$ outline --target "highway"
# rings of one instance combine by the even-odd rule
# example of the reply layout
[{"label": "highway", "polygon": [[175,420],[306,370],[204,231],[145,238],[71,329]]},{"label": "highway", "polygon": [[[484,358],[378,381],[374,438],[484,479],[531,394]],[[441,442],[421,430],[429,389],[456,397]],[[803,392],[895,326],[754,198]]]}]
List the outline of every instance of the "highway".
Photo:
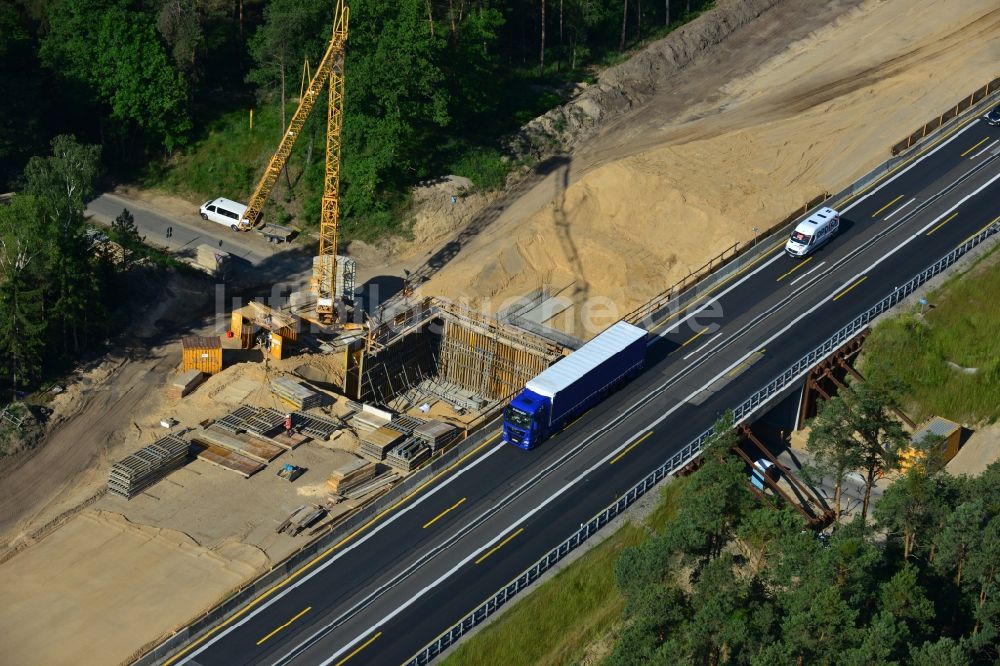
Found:
[{"label": "highway", "polygon": [[391,664],[405,661],[710,425],[726,410],[742,401],[843,325],[969,237],[1000,219],[1000,130],[977,119],[961,123],[906,164],[842,206],[841,233],[805,261],[786,257],[778,242],[740,272],[680,310],[666,315],[652,329],[646,372],[541,447],[529,453],[500,443],[496,435],[377,519],[353,533],[166,662],[170,664]]}]

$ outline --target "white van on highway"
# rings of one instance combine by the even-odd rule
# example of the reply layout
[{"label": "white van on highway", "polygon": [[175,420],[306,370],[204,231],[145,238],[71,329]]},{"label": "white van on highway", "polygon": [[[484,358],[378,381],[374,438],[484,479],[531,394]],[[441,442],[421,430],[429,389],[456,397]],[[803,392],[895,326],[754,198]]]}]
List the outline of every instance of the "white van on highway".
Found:
[{"label": "white van on highway", "polygon": [[235,231],[248,228],[248,224],[244,217],[248,206],[223,198],[218,198],[211,201],[206,202],[200,206],[199,213],[203,219],[215,222],[229,227]]},{"label": "white van on highway", "polygon": [[840,214],[835,210],[825,206],[796,226],[785,246],[785,251],[792,257],[804,257],[823,245],[831,239],[837,232],[839,228]]}]

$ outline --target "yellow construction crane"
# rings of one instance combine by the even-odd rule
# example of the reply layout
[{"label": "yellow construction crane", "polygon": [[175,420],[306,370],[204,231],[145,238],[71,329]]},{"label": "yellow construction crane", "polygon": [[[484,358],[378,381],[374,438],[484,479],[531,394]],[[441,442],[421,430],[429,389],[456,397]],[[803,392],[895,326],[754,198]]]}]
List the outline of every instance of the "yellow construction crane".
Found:
[{"label": "yellow construction crane", "polygon": [[343,0],[337,0],[334,15],[332,37],[328,47],[300,101],[278,146],[248,203],[244,228],[253,228],[259,223],[264,206],[287,161],[301,130],[324,86],[328,84],[328,121],[324,187],[321,210],[319,254],[313,265],[313,278],[317,299],[317,316],[325,323],[331,323],[334,315],[335,284],[337,268],[337,235],[339,219],[339,193],[341,134],[343,119],[344,91],[344,51],[348,35],[349,9]]}]

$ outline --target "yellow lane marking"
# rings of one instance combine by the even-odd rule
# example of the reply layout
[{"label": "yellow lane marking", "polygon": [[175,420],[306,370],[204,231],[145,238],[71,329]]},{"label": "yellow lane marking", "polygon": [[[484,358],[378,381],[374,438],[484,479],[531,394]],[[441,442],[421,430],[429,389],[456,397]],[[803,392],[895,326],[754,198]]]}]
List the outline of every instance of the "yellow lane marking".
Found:
[{"label": "yellow lane marking", "polygon": [[653,434],[653,431],[649,431],[634,442],[625,449],[615,457],[611,460],[609,464],[614,464],[633,449]]},{"label": "yellow lane marking", "polygon": [[450,512],[457,508],[466,501],[466,497],[464,497],[450,507],[446,509],[439,514],[427,523],[423,525],[423,529],[428,528],[441,518]]},{"label": "yellow lane marking", "polygon": [[839,300],[841,298],[864,281],[867,279],[867,276],[863,276],[858,280],[835,296],[832,300],[833,301]]},{"label": "yellow lane marking", "polygon": [[853,200],[865,195],[894,174],[904,169],[953,135],[966,127],[973,122],[979,120],[979,116],[974,117],[970,117],[960,122],[950,130],[946,131],[939,137],[917,152],[909,158],[903,161],[869,184],[857,192],[847,197],[840,202],[841,208]]},{"label": "yellow lane marking", "polygon": [[257,646],[259,646],[276,634],[286,628],[298,619],[311,610],[311,607],[307,607],[301,611],[284,624],[278,627],[256,642]]},{"label": "yellow lane marking", "polygon": [[777,245],[770,249],[765,251],[759,256],[740,269],[707,290],[676,312],[670,314],[648,328],[648,332],[652,332],[699,304],[709,296],[714,293],[733,280],[745,273],[751,268],[765,259],[784,248],[785,242],[781,241]]},{"label": "yellow lane marking", "polygon": [[874,213],[872,214],[872,218],[878,217],[880,214],[892,206],[905,196],[901,194],[884,206]]},{"label": "yellow lane marking", "polygon": [[589,413],[590,409],[586,411],[571,422],[567,425],[566,424],[565,429],[567,429],[571,427],[575,424],[581,419]]},{"label": "yellow lane marking", "polygon": [[214,626],[200,638],[190,643],[165,662],[162,666],[169,666],[206,641],[221,629],[233,623],[276,592],[296,579],[332,553],[354,539],[387,515],[410,500],[431,484],[460,465],[497,439],[502,434],[498,432],[494,435],[409,493],[394,504],[381,512],[347,536],[303,565],[282,581],[273,586],[254,599],[243,608],[224,621]]},{"label": "yellow lane marking", "polygon": [[767,349],[762,347],[762,349],[754,353],[743,362],[728,373],[727,376],[731,378],[736,377],[762,358]]},{"label": "yellow lane marking", "polygon": [[523,526],[511,534],[475,561],[476,566],[477,565],[501,548],[518,535],[524,531]]},{"label": "yellow lane marking", "polygon": [[958,215],[957,211],[951,215],[943,221],[928,232],[927,231],[926,236],[930,236]]},{"label": "yellow lane marking", "polygon": [[706,327],[691,337],[683,343],[681,345],[682,348],[685,347],[699,337],[705,333],[709,331],[709,327]]},{"label": "yellow lane marking", "polygon": [[360,652],[367,647],[383,634],[380,630],[364,643],[349,654],[343,659],[337,662],[336,666],[341,666]]},{"label": "yellow lane marking", "polygon": [[1000,221],[1000,215],[993,220],[978,231],[970,236],[962,242],[962,244],[966,243],[980,233],[981,233],[994,224],[998,221]]},{"label": "yellow lane marking", "polygon": [[779,277],[778,277],[776,281],[780,281],[787,277],[799,269],[813,259],[813,257],[809,257],[804,260],[800,261],[797,265],[787,272]]},{"label": "yellow lane marking", "polygon": [[984,143],[990,139],[989,135],[964,152],[959,157],[964,157],[975,150],[977,148]]}]

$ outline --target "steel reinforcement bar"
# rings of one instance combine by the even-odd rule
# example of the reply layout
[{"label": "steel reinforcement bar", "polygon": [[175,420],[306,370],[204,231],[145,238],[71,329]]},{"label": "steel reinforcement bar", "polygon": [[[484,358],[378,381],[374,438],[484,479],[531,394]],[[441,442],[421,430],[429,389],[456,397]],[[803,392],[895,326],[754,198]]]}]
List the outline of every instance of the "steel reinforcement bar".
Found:
[{"label": "steel reinforcement bar", "polygon": [[[662,480],[686,465],[700,454],[703,446],[713,436],[714,428],[709,428],[583,525],[531,566],[492,595],[480,605],[428,644],[406,662],[407,666],[421,666],[428,663],[458,641],[462,636],[494,614],[510,599],[539,579],[543,574],[623,512]],[[734,425],[739,425],[776,395],[798,379],[875,319],[895,306],[926,282],[952,265],[967,253],[1000,230],[999,220],[960,245],[858,316],[755,393],[733,410]]]}]

